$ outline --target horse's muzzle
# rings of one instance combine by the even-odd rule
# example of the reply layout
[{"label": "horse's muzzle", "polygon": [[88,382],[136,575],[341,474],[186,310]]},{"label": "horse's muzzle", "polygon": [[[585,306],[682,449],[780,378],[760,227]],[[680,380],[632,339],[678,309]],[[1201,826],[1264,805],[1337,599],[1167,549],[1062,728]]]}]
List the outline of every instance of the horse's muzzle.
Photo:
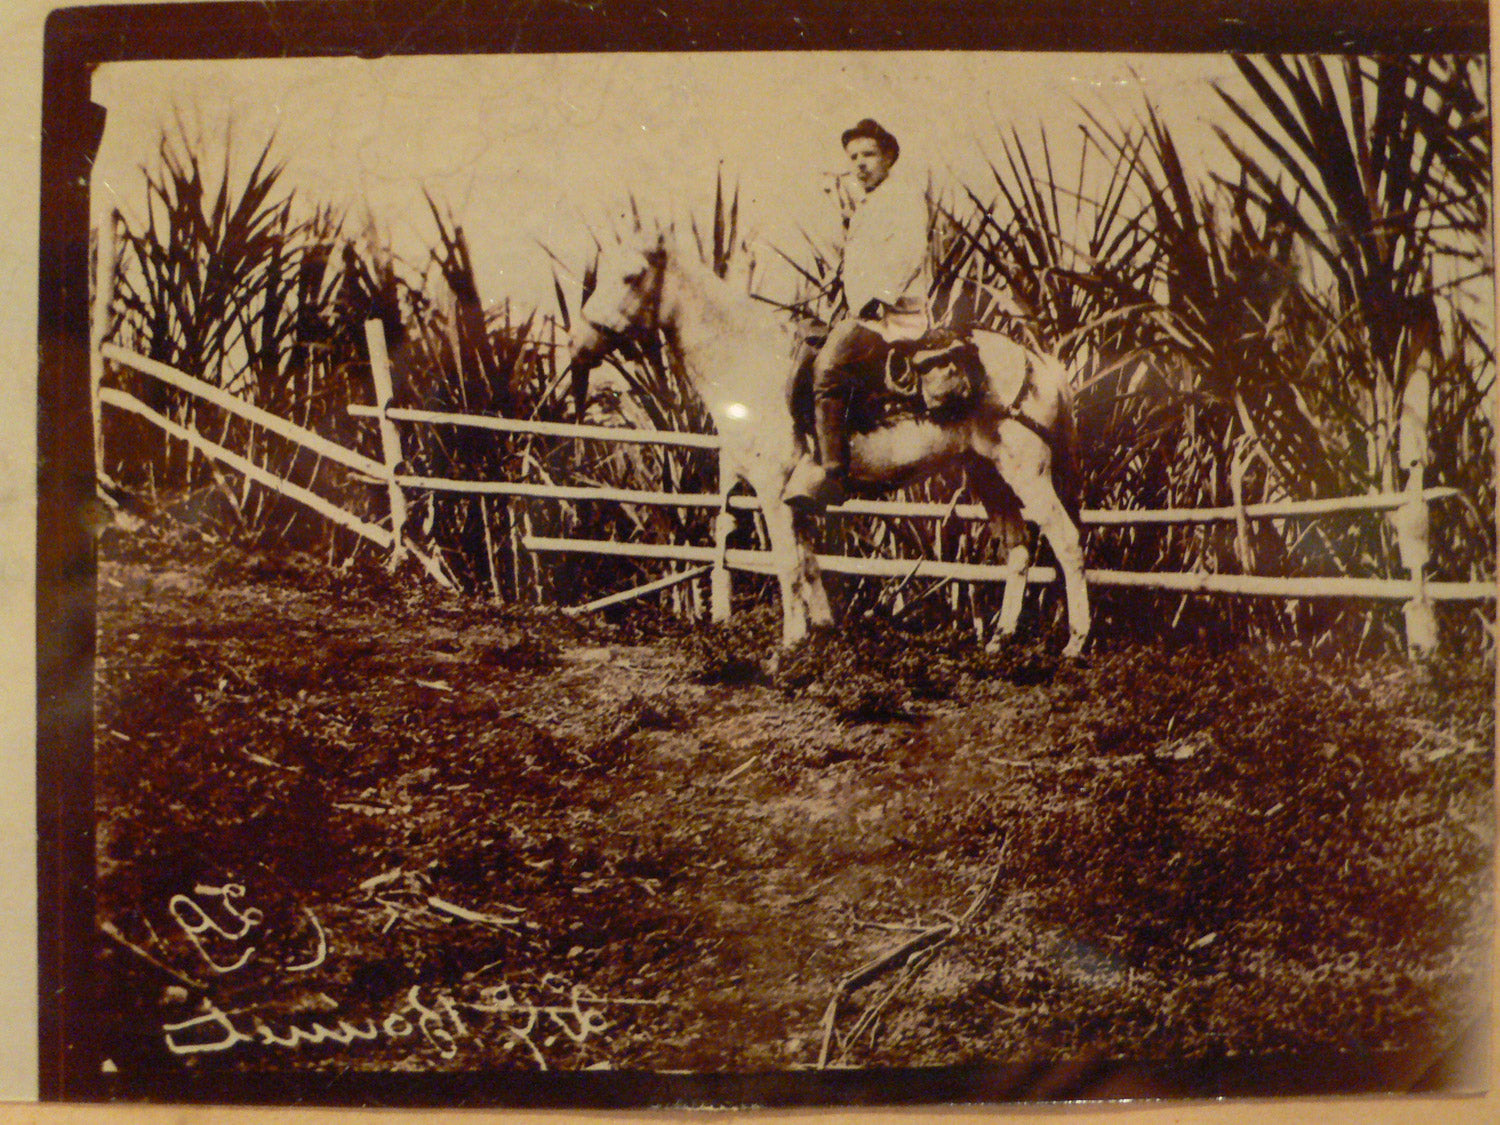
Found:
[{"label": "horse's muzzle", "polygon": [[571,394],[574,401],[575,415],[579,420],[583,419],[587,405],[590,373],[612,346],[613,338],[588,321],[581,318],[571,331],[569,338],[569,349],[572,357],[569,364]]}]

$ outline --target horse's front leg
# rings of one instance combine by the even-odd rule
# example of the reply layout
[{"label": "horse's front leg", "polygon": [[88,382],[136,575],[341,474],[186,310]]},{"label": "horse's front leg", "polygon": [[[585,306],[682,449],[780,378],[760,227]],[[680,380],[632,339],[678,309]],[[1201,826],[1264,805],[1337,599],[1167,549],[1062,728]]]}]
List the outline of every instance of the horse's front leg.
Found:
[{"label": "horse's front leg", "polygon": [[807,609],[810,627],[817,629],[832,628],[834,620],[815,551],[811,516],[793,511],[792,516],[793,529],[798,558],[799,581]]},{"label": "horse's front leg", "polygon": [[[783,616],[783,647],[790,648],[806,638],[809,630],[810,605],[804,567],[803,549],[798,540],[791,509],[775,497],[775,493],[761,491],[762,510],[770,542],[773,564],[780,588]],[[823,610],[827,610],[826,595],[823,599]],[[821,580],[817,587],[821,594]]]},{"label": "horse's front leg", "polygon": [[789,648],[806,637],[810,628],[829,628],[835,623],[813,545],[808,517],[798,515],[787,505],[777,500],[763,503],[763,512],[776,560],[776,568],[783,601],[783,644]]}]

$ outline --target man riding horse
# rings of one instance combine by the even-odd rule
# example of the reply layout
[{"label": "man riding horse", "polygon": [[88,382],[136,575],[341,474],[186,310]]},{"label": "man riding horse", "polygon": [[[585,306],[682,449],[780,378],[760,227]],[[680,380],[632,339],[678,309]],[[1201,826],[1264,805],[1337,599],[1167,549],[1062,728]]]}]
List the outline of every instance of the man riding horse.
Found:
[{"label": "man riding horse", "polygon": [[812,366],[817,458],[804,458],[793,471],[783,495],[788,504],[816,510],[845,499],[848,469],[847,414],[855,372],[871,361],[882,359],[891,343],[921,339],[931,326],[927,296],[929,287],[928,210],[923,190],[893,171],[901,153],[897,138],[868,117],[842,133],[841,142],[864,194],[848,217],[842,259],[842,282],[849,315],[833,325]]},{"label": "man riding horse", "polygon": [[[848,480],[871,490],[907,484],[949,466],[958,467],[1004,541],[1021,517],[1036,522],[1051,547],[1067,593],[1070,636],[1065,655],[1079,654],[1088,636],[1091,612],[1076,521],[1077,438],[1067,368],[1059,361],[982,327],[965,332],[960,342],[926,336],[926,208],[918,196],[889,175],[899,150],[894,139],[873,122],[862,122],[846,135],[846,148],[866,195],[851,219],[843,270],[846,293],[857,314],[835,325],[817,365],[817,410],[813,409],[811,362],[790,395],[776,373],[784,371],[794,336],[792,326],[744,287],[722,278],[699,254],[685,253],[666,230],[601,247],[593,290],[581,305],[570,334],[574,390],[580,409],[587,402],[588,370],[629,335],[659,343],[711,419],[719,440],[720,483],[726,494],[740,481],[752,487],[759,501],[783,612],[782,644],[788,648],[834,620],[807,521],[794,520],[787,484],[798,484],[804,504],[826,503]],[[1005,562],[1011,577],[996,628],[1000,635],[1015,631],[1030,560],[1024,536],[1019,536]],[[850,361],[865,369],[852,379],[879,383],[876,402],[851,401]],[[822,462],[808,461],[805,434],[816,429]],[[883,358],[879,365],[859,359],[873,350]]]}]

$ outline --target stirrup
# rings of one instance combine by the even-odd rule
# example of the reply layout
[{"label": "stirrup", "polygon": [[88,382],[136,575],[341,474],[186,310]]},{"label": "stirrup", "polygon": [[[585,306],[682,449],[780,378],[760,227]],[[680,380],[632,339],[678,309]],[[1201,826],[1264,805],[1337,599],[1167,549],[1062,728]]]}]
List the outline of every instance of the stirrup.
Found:
[{"label": "stirrup", "polygon": [[843,503],[846,497],[841,473],[827,470],[809,457],[805,457],[795,467],[787,482],[782,495],[784,502],[799,510],[821,511],[827,507]]}]

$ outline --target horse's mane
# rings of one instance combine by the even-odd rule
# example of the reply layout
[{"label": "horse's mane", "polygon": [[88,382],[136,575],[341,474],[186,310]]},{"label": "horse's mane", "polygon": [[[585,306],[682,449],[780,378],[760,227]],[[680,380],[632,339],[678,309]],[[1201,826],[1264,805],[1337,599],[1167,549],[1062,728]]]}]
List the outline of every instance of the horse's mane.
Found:
[{"label": "horse's mane", "polygon": [[717,319],[730,323],[741,331],[773,332],[783,336],[790,331],[788,324],[775,306],[758,298],[717,273],[698,256],[683,249],[679,242],[667,242],[666,247],[668,258],[703,298],[713,306],[711,313]]}]

